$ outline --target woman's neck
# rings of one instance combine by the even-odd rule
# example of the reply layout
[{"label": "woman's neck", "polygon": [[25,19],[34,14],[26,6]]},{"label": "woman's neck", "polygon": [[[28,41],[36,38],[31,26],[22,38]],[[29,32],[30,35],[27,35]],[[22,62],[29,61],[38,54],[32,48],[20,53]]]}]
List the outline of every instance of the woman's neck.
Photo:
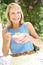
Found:
[{"label": "woman's neck", "polygon": [[22,25],[19,24],[14,24],[12,29],[17,29]]}]

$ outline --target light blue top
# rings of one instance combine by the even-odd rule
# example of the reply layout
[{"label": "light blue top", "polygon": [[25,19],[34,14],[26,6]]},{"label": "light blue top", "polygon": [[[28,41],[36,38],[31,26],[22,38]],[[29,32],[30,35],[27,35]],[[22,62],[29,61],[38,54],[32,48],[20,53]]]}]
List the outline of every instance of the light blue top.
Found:
[{"label": "light blue top", "polygon": [[[16,43],[11,37],[10,47],[12,54],[22,53],[27,51],[31,51],[34,50],[33,44],[29,41],[23,44],[21,43]],[[18,32],[23,33],[27,33],[29,35],[28,29],[27,28],[25,24],[24,23],[20,26],[22,27],[20,27],[16,30],[11,29],[9,28],[5,29],[8,30],[6,31],[11,33],[11,36]]]}]

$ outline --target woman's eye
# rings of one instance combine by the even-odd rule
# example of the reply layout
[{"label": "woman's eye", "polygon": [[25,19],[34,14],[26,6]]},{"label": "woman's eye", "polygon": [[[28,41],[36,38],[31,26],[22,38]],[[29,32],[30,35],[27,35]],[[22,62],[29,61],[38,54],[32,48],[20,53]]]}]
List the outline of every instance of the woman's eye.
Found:
[{"label": "woman's eye", "polygon": [[12,12],[11,14],[13,15],[14,14],[20,14],[20,12],[15,12],[17,13]]},{"label": "woman's eye", "polygon": [[16,12],[19,14],[21,12]]},{"label": "woman's eye", "polygon": [[12,14],[15,14],[13,11]]}]

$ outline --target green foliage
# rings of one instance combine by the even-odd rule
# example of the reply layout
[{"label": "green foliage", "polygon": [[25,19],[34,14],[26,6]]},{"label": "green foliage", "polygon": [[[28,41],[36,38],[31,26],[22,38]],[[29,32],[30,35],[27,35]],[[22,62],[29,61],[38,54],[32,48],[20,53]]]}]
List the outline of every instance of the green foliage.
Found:
[{"label": "green foliage", "polygon": [[1,0],[2,4],[3,2],[7,4],[14,2],[14,0]]},{"label": "green foliage", "polygon": [[1,4],[0,12],[1,22],[3,26],[5,26],[7,19],[6,21],[6,16],[5,12],[7,5],[8,4],[2,3]]},{"label": "green foliage", "polygon": [[43,15],[41,18],[41,12],[40,14],[41,10],[41,6],[42,8],[41,1],[42,0],[28,0],[24,1],[26,0],[21,0],[20,3],[21,6],[24,14],[24,20],[27,21],[31,22],[35,28],[37,33],[40,34],[41,32],[41,27],[40,23],[43,18]]}]

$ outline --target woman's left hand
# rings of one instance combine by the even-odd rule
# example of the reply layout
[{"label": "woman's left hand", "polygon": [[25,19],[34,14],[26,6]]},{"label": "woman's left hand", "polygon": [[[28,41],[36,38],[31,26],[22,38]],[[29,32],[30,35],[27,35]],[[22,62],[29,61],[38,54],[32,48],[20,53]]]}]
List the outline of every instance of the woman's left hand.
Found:
[{"label": "woman's left hand", "polygon": [[24,34],[24,38],[20,40],[19,39],[19,43],[23,43],[23,44],[29,41],[29,35],[28,34]]}]

